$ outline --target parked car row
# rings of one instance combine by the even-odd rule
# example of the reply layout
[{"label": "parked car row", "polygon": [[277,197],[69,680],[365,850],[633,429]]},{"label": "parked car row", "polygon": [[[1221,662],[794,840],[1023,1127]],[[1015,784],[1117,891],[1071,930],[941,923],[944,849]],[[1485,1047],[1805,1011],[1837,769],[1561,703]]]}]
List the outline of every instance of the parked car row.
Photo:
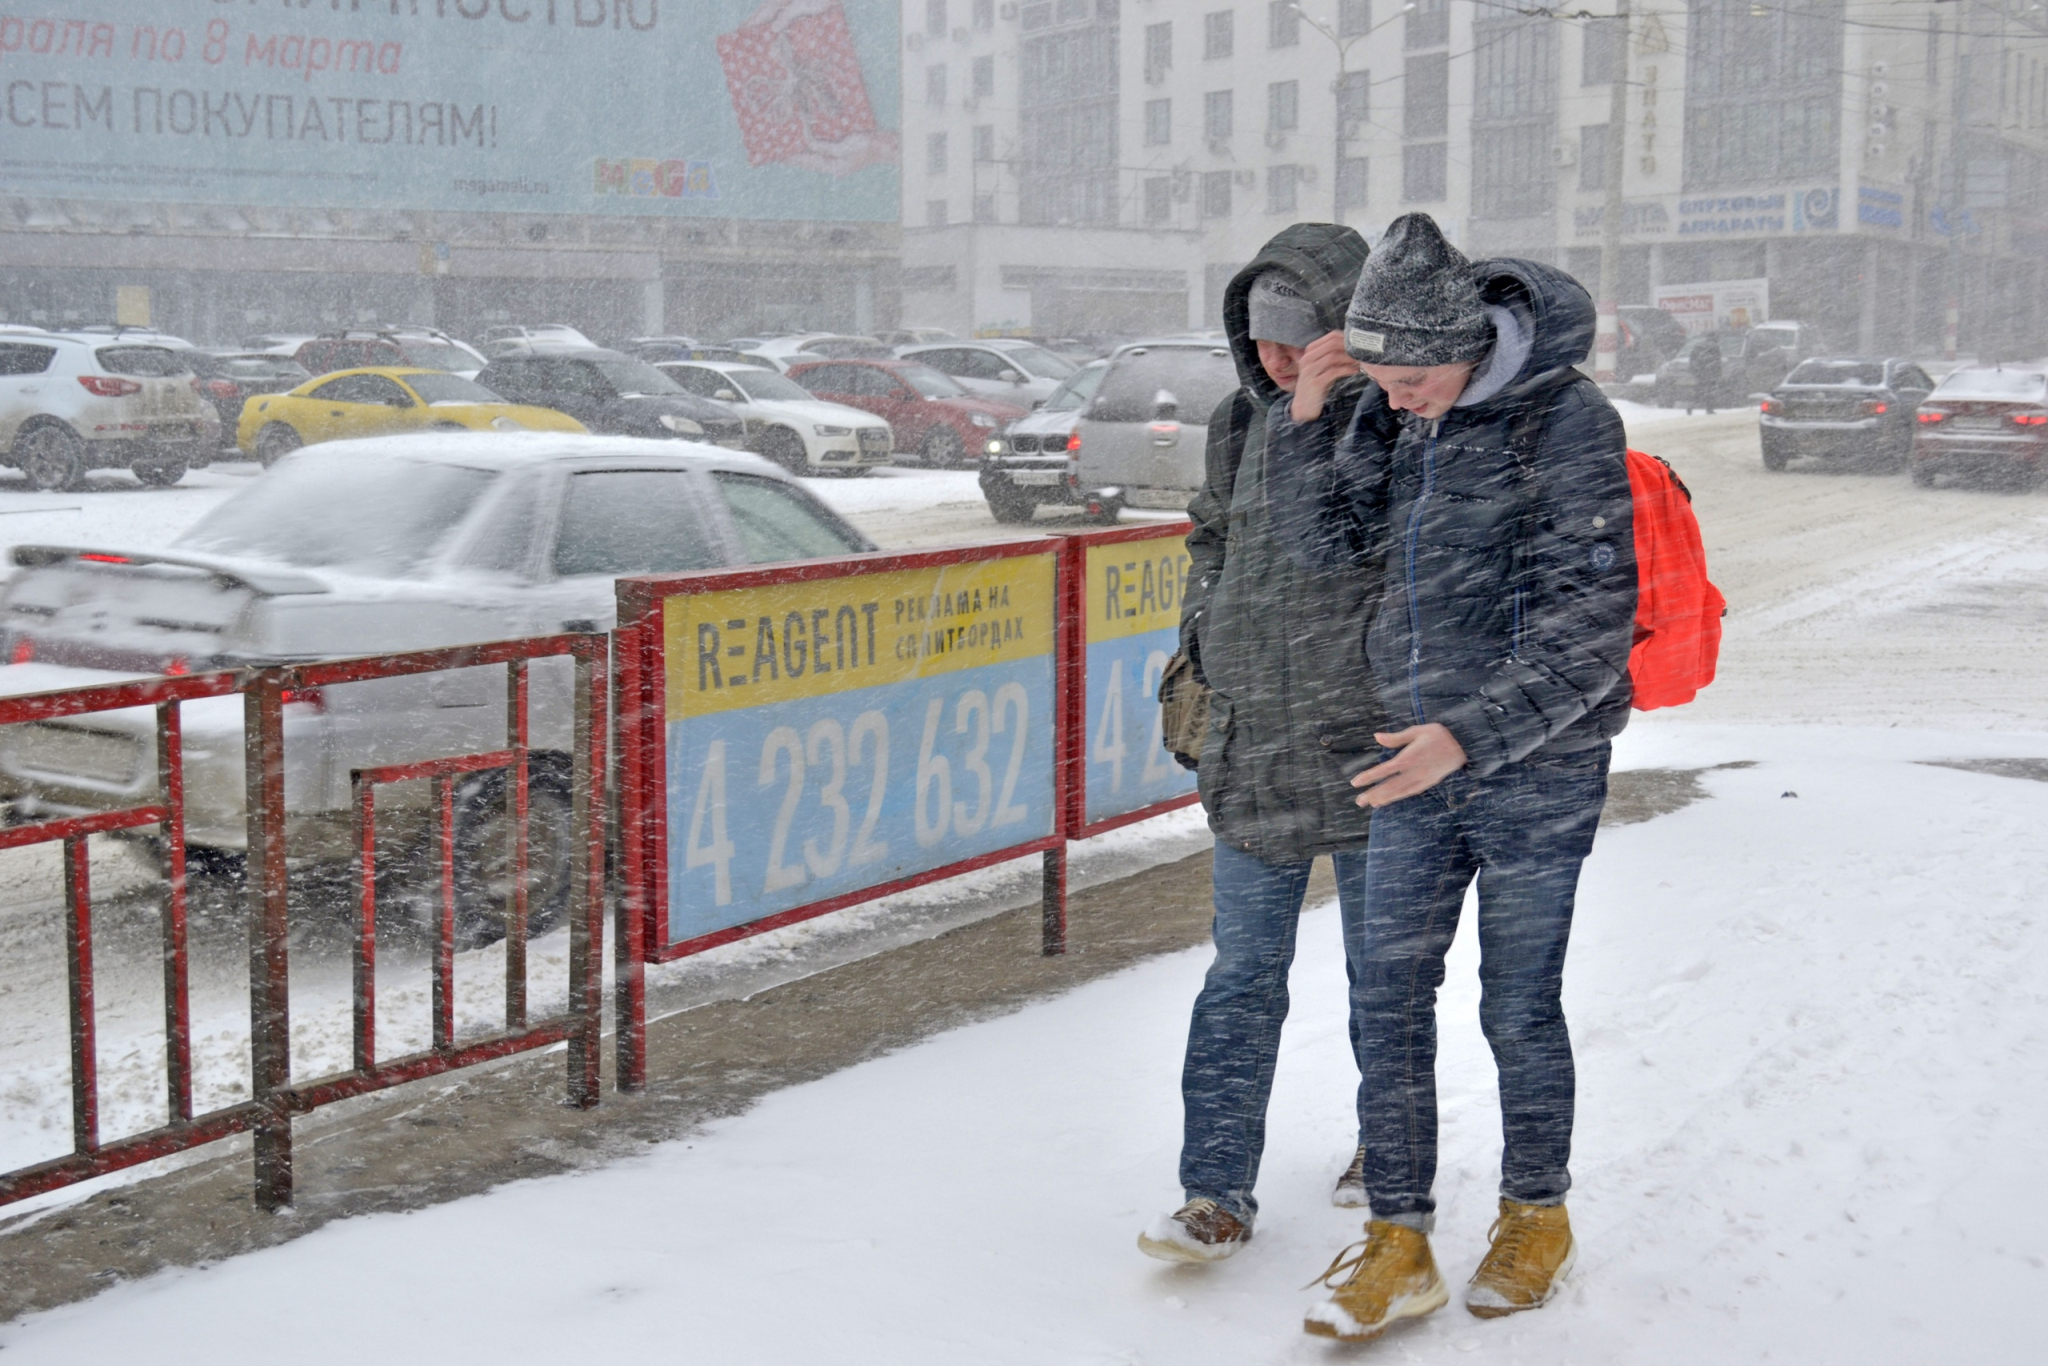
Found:
[{"label": "parked car row", "polygon": [[1760,402],[1761,461],[1768,470],[1783,471],[1795,460],[1860,461],[1883,472],[1910,469],[1915,484],[1928,488],[1950,477],[2032,485],[2048,475],[2048,372],[2036,366],[1974,366],[1956,370],[1937,384],[1921,365],[1907,358],[1825,357],[1804,360]]}]

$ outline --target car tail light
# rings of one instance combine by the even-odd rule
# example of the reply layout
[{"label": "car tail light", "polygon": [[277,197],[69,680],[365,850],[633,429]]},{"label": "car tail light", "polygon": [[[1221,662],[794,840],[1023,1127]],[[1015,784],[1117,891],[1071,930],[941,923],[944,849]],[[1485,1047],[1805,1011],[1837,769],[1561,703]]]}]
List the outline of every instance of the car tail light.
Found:
[{"label": "car tail light", "polygon": [[280,695],[282,705],[307,705],[318,711],[324,711],[324,695],[321,689],[316,687],[282,688]]},{"label": "car tail light", "polygon": [[1077,430],[1070,434],[1066,446],[1067,452],[1071,455],[1077,455],[1081,449],[1081,433]]},{"label": "car tail light", "polygon": [[33,661],[35,654],[35,647],[33,639],[27,636],[21,636],[14,644],[8,661],[12,664],[25,664]]},{"label": "car tail light", "polygon": [[1862,405],[1862,410],[1865,415],[1870,416],[1882,415],[1888,412],[1890,406],[1883,400],[1865,400]]},{"label": "car tail light", "polygon": [[2048,412],[2023,412],[2011,414],[2011,420],[2014,425],[2024,427],[2048,426]]},{"label": "car tail light", "polygon": [[184,676],[190,673],[190,664],[184,657],[178,656],[170,659],[163,668],[163,673],[167,676]]},{"label": "car tail light", "polygon": [[205,382],[202,388],[203,393],[224,401],[231,401],[239,396],[239,389],[233,382],[221,379],[214,379]]},{"label": "car tail light", "polygon": [[129,564],[133,561],[128,557],[119,555],[95,552],[82,552],[77,557],[80,561],[111,564]]},{"label": "car tail light", "polygon": [[87,375],[78,377],[78,382],[92,394],[105,398],[116,398],[130,396],[140,393],[142,386],[136,381],[119,377]]},{"label": "car tail light", "polygon": [[1760,403],[1760,412],[1767,414],[1776,411],[1776,407],[1771,399],[1765,398]]},{"label": "car tail light", "polygon": [[1945,420],[1951,415],[1947,412],[1942,410],[1927,410],[1923,409],[1916,414],[1917,421],[1922,424],[1936,424]]}]

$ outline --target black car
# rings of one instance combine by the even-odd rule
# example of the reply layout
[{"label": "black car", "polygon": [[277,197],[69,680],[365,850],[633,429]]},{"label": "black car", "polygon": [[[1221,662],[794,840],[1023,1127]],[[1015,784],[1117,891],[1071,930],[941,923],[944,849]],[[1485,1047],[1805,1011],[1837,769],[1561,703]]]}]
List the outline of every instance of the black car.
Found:
[{"label": "black car", "polygon": [[1806,359],[1763,399],[1760,416],[1762,460],[1767,470],[1782,470],[1794,457],[1862,458],[1889,472],[1904,468],[1911,454],[1916,427],[1915,412],[1935,386],[1921,366],[1905,358],[1838,357]]},{"label": "black car", "polygon": [[194,373],[199,391],[221,417],[223,440],[232,446],[243,406],[251,396],[285,393],[312,377],[306,368],[290,357],[258,352],[211,352],[192,350],[179,352]]},{"label": "black car", "polygon": [[727,405],[690,394],[668,376],[646,362],[607,349],[578,349],[574,351],[503,356],[490,362],[477,381],[512,402],[552,408],[575,418],[593,433],[696,440],[740,450],[747,449],[744,421]]}]

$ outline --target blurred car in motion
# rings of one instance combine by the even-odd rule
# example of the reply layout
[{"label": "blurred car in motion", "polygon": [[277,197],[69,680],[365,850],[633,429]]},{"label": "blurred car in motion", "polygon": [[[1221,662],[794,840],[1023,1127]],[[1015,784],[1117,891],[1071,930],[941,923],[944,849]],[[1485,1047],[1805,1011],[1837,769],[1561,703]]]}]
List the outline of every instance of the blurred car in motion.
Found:
[{"label": "blurred car in motion", "polygon": [[228,445],[233,445],[242,409],[250,397],[287,392],[312,377],[307,370],[289,356],[261,352],[219,352],[192,350],[180,354],[197,379],[199,391],[220,418],[223,437]]},{"label": "blurred car in motion", "polygon": [[[446,647],[523,636],[612,629],[618,575],[695,570],[870,551],[874,544],[787,477],[755,457],[692,444],[524,433],[486,441],[426,436],[338,443],[297,452],[226,500],[163,551],[21,545],[0,608],[12,668],[0,668],[0,686],[17,693],[146,674],[178,673]],[[502,665],[340,685],[294,697],[284,708],[288,834],[295,858],[348,856],[351,769],[502,747],[507,685]],[[157,790],[154,709],[145,707],[0,728],[0,789],[17,819],[138,806]],[[567,904],[571,817],[569,661],[551,658],[531,665],[530,901],[537,931],[559,917]],[[243,700],[234,696],[183,705],[187,839],[199,852],[244,850]],[[498,938],[509,880],[503,770],[464,779],[456,795],[458,932],[466,945]],[[379,792],[396,817],[426,799],[403,783]]]},{"label": "blurred car in motion", "polygon": [[237,431],[237,447],[267,467],[298,448],[343,439],[434,430],[583,432],[584,428],[573,419],[545,407],[509,403],[486,387],[444,371],[383,367],[340,372],[307,382],[285,394],[260,398],[244,406]]},{"label": "blurred car in motion", "polygon": [[1889,472],[1904,469],[1910,456],[1916,428],[1914,411],[1935,386],[1922,368],[1907,358],[1814,358],[1801,362],[1760,404],[1760,440],[1763,466],[1772,471],[1784,470],[1791,459],[1806,457],[1870,459]]},{"label": "blurred car in motion", "polygon": [[896,352],[900,357],[926,364],[956,379],[965,389],[983,396],[1028,407],[1045,400],[1076,370],[1074,364],[1028,341],[1017,339],[993,339],[984,341],[903,347]]},{"label": "blurred car in motion", "polygon": [[1208,419],[1221,400],[1240,386],[1228,346],[1204,340],[1171,338],[1125,345],[1112,355],[1092,400],[1084,407],[1077,430],[1080,441],[1078,479],[1108,516],[1123,506],[1184,511],[1203,482]]},{"label": "blurred car in motion", "polygon": [[1944,378],[1918,409],[1911,459],[1913,483],[1930,488],[1945,476],[1977,477],[1987,481],[2028,486],[2041,482],[2048,465],[2048,374],[2038,369],[1991,367],[1961,369]]},{"label": "blurred car in motion", "polygon": [[35,490],[76,488],[88,470],[125,467],[147,486],[164,487],[177,483],[189,469],[207,466],[220,443],[220,417],[204,398],[181,350],[102,333],[55,333],[12,328],[0,340],[0,462],[20,470]]},{"label": "blurred car in motion", "polygon": [[692,395],[652,365],[611,350],[589,347],[544,354],[509,354],[495,359],[478,378],[480,383],[513,401],[553,409],[573,417],[591,431],[605,434],[698,440],[739,450],[747,449],[745,423],[732,408]]},{"label": "blurred car in motion", "polygon": [[894,439],[888,423],[863,410],[821,399],[778,371],[757,366],[713,362],[679,361],[656,365],[689,393],[731,406],[746,424],[749,448],[792,473],[857,473],[889,461]]},{"label": "blurred car in motion", "polygon": [[[1730,407],[1747,405],[1752,394],[1763,394],[1778,385],[1799,362],[1824,353],[1817,330],[1809,324],[1786,321],[1763,323],[1743,331],[1728,330],[1692,336],[1673,358],[1657,368],[1653,400],[1664,406]],[[1694,377],[1695,359],[1708,347],[1718,352],[1718,380],[1701,385]]]},{"label": "blurred car in motion", "polygon": [[1639,375],[1654,375],[1659,367],[1681,351],[1688,337],[1682,324],[1663,309],[1648,305],[1622,305],[1616,311],[1620,335],[1615,373],[1626,383]]},{"label": "blurred car in motion", "polygon": [[382,367],[402,367],[437,370],[473,379],[486,364],[483,355],[450,335],[426,328],[355,329],[323,335],[302,343],[293,356],[311,374],[317,376],[343,370]]},{"label": "blurred car in motion", "polygon": [[995,520],[1013,524],[1031,520],[1040,506],[1087,506],[1093,499],[1080,485],[1078,426],[1083,409],[1094,395],[1108,369],[1108,360],[1095,360],[1077,369],[1036,409],[1011,424],[1002,440],[1002,450],[983,459],[979,483]]},{"label": "blurred car in motion", "polygon": [[1001,449],[999,437],[1005,426],[1026,414],[1027,408],[974,396],[949,377],[927,366],[908,360],[851,360],[792,364],[788,376],[817,397],[875,414],[890,424],[897,452],[916,450],[921,463],[929,467],[977,466],[984,456]]},{"label": "blurred car in motion", "polygon": [[509,325],[495,326],[487,330],[478,347],[489,359],[511,354],[535,354],[566,349],[582,349],[595,348],[595,343],[579,330],[564,324],[542,324],[531,326]]}]

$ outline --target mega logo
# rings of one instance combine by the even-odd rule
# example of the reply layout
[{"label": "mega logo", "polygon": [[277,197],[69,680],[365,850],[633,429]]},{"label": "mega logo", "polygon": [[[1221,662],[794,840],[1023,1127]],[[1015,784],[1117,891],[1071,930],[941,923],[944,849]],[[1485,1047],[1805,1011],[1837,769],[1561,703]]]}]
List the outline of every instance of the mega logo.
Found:
[{"label": "mega logo", "polygon": [[720,197],[714,163],[702,160],[636,158],[619,159],[595,158],[593,194],[651,198],[656,197],[715,200]]}]

